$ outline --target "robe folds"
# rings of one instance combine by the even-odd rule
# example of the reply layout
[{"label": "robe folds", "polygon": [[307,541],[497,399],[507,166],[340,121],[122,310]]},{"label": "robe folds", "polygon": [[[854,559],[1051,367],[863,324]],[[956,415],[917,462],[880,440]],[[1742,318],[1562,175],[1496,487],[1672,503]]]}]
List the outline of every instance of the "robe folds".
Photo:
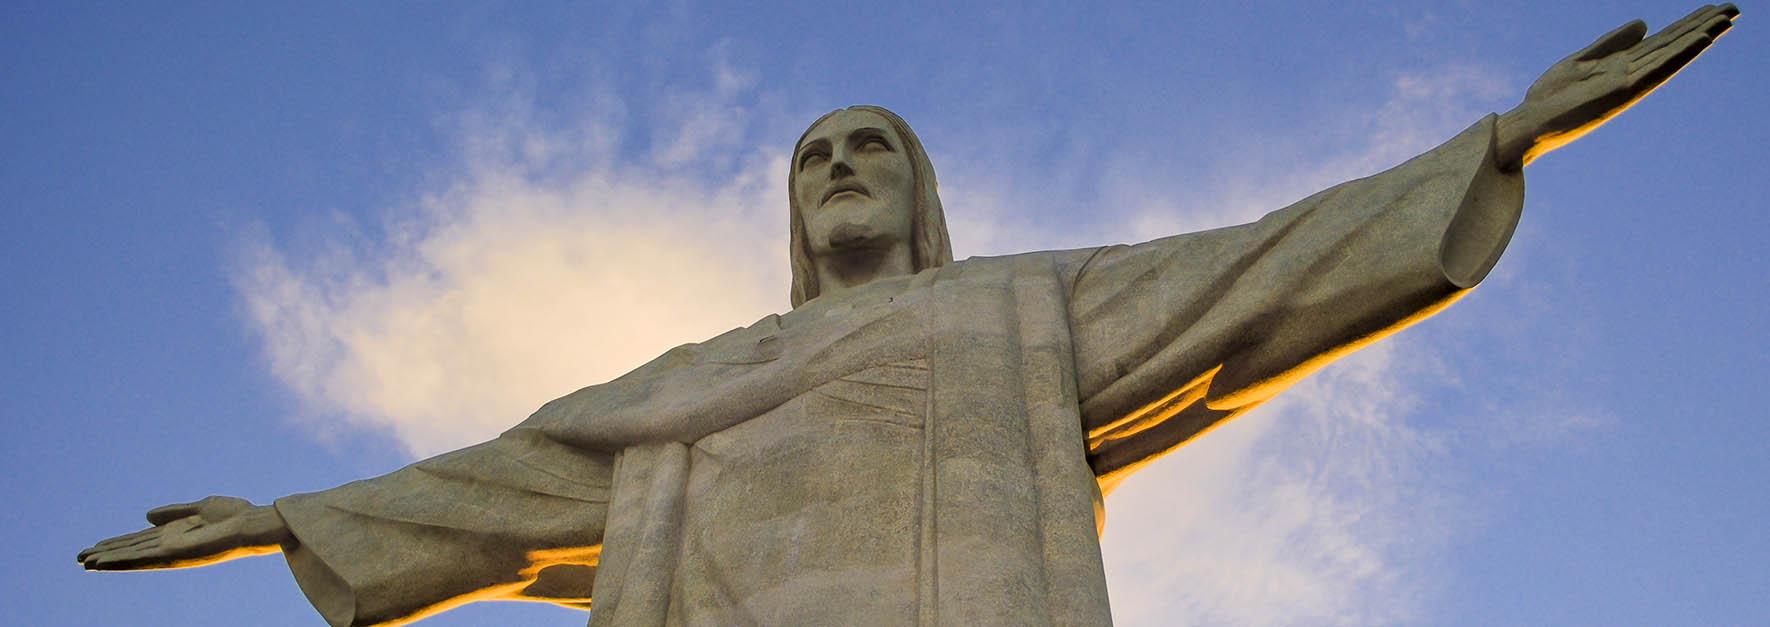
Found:
[{"label": "robe folds", "polygon": [[1330,188],[1249,224],[1136,244],[973,259],[824,296],[701,343],[677,347],[626,375],[557,399],[493,441],[422,461],[388,475],[275,502],[296,540],[284,553],[305,594],[334,626],[399,622],[479,599],[532,599],[591,608],[591,625],[766,624],[1110,624],[1099,544],[1103,493],[1137,468],[1261,402],[1332,360],[1442,309],[1486,276],[1510,239],[1522,205],[1522,174],[1499,170],[1494,160],[1495,116],[1489,116],[1446,143],[1387,172]]}]

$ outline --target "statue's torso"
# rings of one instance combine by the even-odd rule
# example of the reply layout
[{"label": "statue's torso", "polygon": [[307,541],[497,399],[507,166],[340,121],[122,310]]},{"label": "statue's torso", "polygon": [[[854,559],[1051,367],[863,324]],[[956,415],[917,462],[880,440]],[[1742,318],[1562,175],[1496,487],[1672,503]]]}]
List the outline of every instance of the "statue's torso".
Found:
[{"label": "statue's torso", "polygon": [[823,384],[750,421],[698,441],[691,453],[680,565],[673,588],[671,618],[687,624],[800,624],[909,623],[915,621],[917,536],[928,373],[925,358],[872,367]]}]

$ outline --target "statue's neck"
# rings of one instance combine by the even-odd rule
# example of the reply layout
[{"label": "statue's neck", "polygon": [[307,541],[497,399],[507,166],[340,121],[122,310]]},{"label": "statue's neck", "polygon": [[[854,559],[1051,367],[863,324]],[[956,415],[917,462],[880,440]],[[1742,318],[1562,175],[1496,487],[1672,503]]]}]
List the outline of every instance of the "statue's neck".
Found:
[{"label": "statue's neck", "polygon": [[909,246],[895,246],[884,250],[861,250],[818,258],[816,264],[819,294],[826,295],[867,284],[872,281],[913,274],[914,268]]}]

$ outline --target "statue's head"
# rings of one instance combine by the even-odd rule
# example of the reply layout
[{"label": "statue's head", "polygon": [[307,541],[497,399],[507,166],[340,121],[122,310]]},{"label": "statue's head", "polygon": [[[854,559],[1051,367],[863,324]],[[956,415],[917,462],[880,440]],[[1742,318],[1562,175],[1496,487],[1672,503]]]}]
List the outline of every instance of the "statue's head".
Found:
[{"label": "statue's head", "polygon": [[822,259],[845,255],[888,252],[906,246],[914,272],[943,265],[953,260],[933,168],[918,138],[898,115],[878,106],[859,105],[826,114],[813,123],[796,143],[789,174],[791,263],[793,280],[791,298],[795,308],[819,295],[817,263]]}]

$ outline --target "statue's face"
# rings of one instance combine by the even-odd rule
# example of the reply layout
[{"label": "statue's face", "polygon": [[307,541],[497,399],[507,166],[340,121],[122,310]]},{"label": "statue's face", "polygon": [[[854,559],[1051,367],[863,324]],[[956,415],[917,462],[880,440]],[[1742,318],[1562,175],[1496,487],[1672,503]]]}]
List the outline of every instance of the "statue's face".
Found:
[{"label": "statue's face", "polygon": [[910,246],[915,197],[913,169],[901,138],[886,119],[870,111],[844,110],[829,116],[810,131],[794,156],[795,182],[792,192],[801,214],[811,255],[817,257]]}]

